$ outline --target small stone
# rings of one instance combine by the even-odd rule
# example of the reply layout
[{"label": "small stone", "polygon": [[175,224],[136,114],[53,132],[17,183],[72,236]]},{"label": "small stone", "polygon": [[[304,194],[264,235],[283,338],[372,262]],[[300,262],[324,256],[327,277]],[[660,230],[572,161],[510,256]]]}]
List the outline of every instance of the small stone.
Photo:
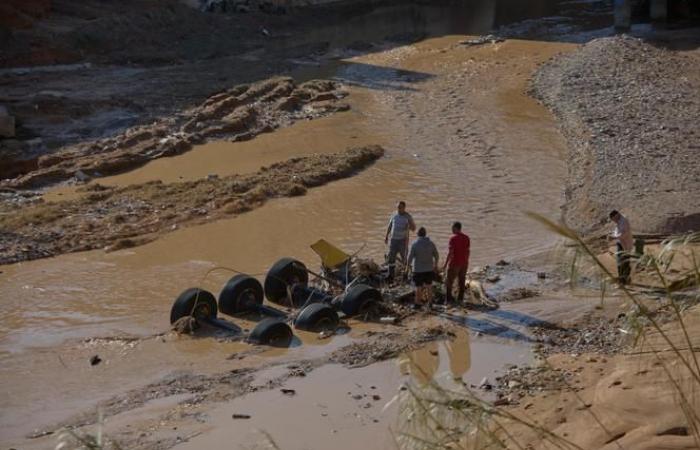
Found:
[{"label": "small stone", "polygon": [[90,358],[90,364],[93,366],[97,365],[103,360],[97,355],[95,355]]}]

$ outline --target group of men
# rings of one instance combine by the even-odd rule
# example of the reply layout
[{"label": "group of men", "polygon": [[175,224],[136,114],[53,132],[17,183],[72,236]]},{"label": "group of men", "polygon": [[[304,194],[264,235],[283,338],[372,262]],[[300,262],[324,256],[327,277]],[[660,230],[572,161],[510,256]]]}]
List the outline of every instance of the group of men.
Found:
[{"label": "group of men", "polygon": [[[405,265],[411,267],[413,281],[416,288],[416,305],[430,305],[432,301],[432,284],[442,273],[446,272],[445,280],[446,304],[454,303],[453,291],[454,281],[458,283],[458,303],[463,303],[470,252],[470,237],[462,231],[461,222],[452,223],[452,233],[448,245],[448,254],[442,266],[439,266],[439,253],[436,246],[427,235],[425,227],[418,228],[417,237],[409,246],[410,232],[417,230],[412,216],[406,211],[406,202],[400,201],[397,205],[397,212],[390,218],[385,237],[385,242],[388,246],[387,262],[389,266],[389,279],[394,279],[397,256],[400,255]],[[617,250],[618,282],[623,285],[629,283],[631,274],[630,260],[633,246],[633,238],[629,221],[615,209],[608,216],[617,225],[611,236],[616,240]]]},{"label": "group of men", "polygon": [[439,266],[439,253],[436,246],[427,235],[425,227],[418,228],[417,237],[409,247],[409,233],[416,230],[416,225],[412,217],[406,210],[406,205],[404,201],[400,201],[397,206],[397,212],[390,218],[385,238],[385,242],[389,248],[387,258],[390,279],[394,279],[397,256],[401,256],[404,263],[412,268],[412,276],[416,291],[416,305],[430,305],[432,301],[432,283],[436,280],[440,273],[446,272],[445,282],[446,296],[446,303],[454,303],[453,291],[454,281],[458,282],[458,291],[457,302],[462,303],[464,299],[466,280],[470,251],[470,239],[462,230],[461,222],[453,222],[452,227],[452,235],[448,244],[448,254],[442,266]]}]

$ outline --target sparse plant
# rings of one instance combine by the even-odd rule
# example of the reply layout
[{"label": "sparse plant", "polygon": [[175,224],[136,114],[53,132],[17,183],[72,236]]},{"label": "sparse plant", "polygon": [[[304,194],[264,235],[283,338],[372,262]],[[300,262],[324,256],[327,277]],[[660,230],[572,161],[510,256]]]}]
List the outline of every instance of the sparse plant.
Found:
[{"label": "sparse plant", "polygon": [[[654,275],[662,289],[664,305],[668,305],[682,333],[682,342],[672,339],[655,312],[647,307],[641,293],[626,286],[619,287],[623,297],[631,303],[631,310],[627,315],[627,332],[633,335],[635,345],[643,344],[663,369],[686,419],[688,431],[700,449],[700,412],[697,394],[700,390],[700,364],[682,313],[689,305],[700,302],[700,259],[695,252],[700,240],[700,233],[693,233],[683,236],[670,238],[662,242],[660,252],[642,255],[637,262],[638,269]],[[482,399],[464,384],[458,389],[448,389],[434,380],[423,386],[408,384],[391,402],[399,402],[400,418],[396,442],[400,449],[455,449],[473,450],[505,448],[529,449],[512,435],[512,426],[517,425],[535,432],[538,438],[552,448],[569,449],[581,448],[575,443],[556,434],[535,422],[513,414]],[[588,265],[587,272],[599,274],[601,305],[604,301],[608,286],[618,279],[606,266],[591,245],[572,230],[537,214],[528,215],[558,235],[569,240],[575,254],[567,270],[572,289],[576,286],[582,261]],[[691,266],[671,275],[672,263],[679,258],[684,258]],[[668,357],[661,355],[670,352],[689,376],[685,381]],[[587,409],[599,427],[616,442],[615,437],[591,410]],[[566,383],[567,388],[584,404],[576,389]],[[651,335],[659,337],[666,348],[661,349]]]}]

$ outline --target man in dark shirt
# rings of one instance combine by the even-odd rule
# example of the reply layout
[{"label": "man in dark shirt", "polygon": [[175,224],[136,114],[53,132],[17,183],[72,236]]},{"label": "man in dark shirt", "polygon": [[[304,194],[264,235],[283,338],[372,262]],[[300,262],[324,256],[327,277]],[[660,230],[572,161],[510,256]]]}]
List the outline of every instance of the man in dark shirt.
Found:
[{"label": "man in dark shirt", "polygon": [[452,290],[455,279],[458,279],[458,302],[463,304],[464,298],[465,287],[470,251],[470,240],[468,236],[460,231],[462,227],[460,222],[455,222],[452,226],[452,230],[453,234],[449,241],[449,248],[447,257],[442,271],[447,270],[445,286],[446,288],[446,302],[451,304],[454,300]]}]

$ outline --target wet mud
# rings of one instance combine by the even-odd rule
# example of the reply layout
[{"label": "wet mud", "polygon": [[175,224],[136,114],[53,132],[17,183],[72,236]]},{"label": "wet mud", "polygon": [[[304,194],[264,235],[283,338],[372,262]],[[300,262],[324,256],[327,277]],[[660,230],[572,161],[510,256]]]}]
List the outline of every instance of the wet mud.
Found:
[{"label": "wet mud", "polygon": [[[451,221],[461,218],[473,239],[473,265],[535,253],[551,246],[552,237],[523,218],[521,209],[536,209],[545,214],[556,214],[564,172],[564,144],[548,112],[525,94],[527,76],[539,63],[555,53],[569,49],[570,45],[511,40],[477,47],[461,46],[464,36],[455,36],[387,50],[339,63],[325,76],[345,85],[351,110],[313,121],[294,124],[280,131],[290,139],[272,158],[283,162],[296,157],[294,152],[318,134],[328,145],[313,144],[322,154],[345,149],[355,141],[381,144],[385,156],[357,175],[310,190],[303,196],[270,200],[264,206],[230,218],[179,228],[145,245],[106,253],[98,250],[3,266],[2,282],[12,301],[3,305],[2,338],[3,361],[7,375],[23,373],[22,388],[7,399],[14,412],[4,420],[4,430],[19,439],[33,430],[21,425],[23,416],[36,415],[31,428],[53,429],[81,410],[90,416],[96,404],[123,392],[156,382],[176,369],[215,376],[227,369],[263,366],[266,357],[291,362],[336,354],[339,361],[352,365],[395,357],[408,348],[395,346],[402,338],[392,335],[362,336],[362,329],[327,340],[303,340],[301,347],[249,355],[244,344],[208,338],[179,342],[166,353],[157,339],[138,344],[124,357],[114,359],[113,352],[98,348],[70,351],[65,348],[77,339],[125,333],[144,336],[167,327],[167,314],[175,295],[195,284],[216,293],[231,275],[223,270],[202,281],[203,272],[220,265],[260,276],[281,256],[295,256],[313,268],[319,263],[308,245],[323,237],[348,251],[381,260],[384,250],[381,237],[396,199],[408,199],[410,210],[444,252]],[[202,157],[201,173],[220,173],[220,180],[179,181],[178,169],[164,175],[166,182],[141,185],[155,195],[171,186],[223,187],[225,177],[266,176],[239,174],[235,157],[219,172],[215,157],[207,158],[206,148],[152,162],[139,169],[141,180],[160,180],[160,161],[178,165],[196,151]],[[526,346],[534,342],[515,323],[492,314],[483,318],[464,318],[446,310],[441,320]],[[71,383],[54,392],[34,389],[47,373],[76,374],[75,369],[93,381],[79,390]],[[77,192],[72,200],[48,202],[44,205],[81,204],[88,196],[106,194],[124,198],[133,186],[117,177],[101,191]],[[248,141],[228,143],[232,155],[240,147],[264,151],[267,136],[274,137],[277,132]],[[198,414],[193,422],[191,432],[197,434],[208,419]],[[42,412],[33,407],[39,397],[56,406]],[[105,361],[93,367],[88,363],[95,353]],[[163,428],[145,438],[152,447]],[[497,370],[501,362],[484,364],[483,370]],[[45,436],[31,445],[51,442],[55,437]],[[69,370],[49,350],[57,349]],[[187,190],[182,191],[183,202],[192,202]],[[293,176],[281,163],[284,178]],[[526,230],[527,239],[513,230]],[[21,369],[37,367],[33,374]],[[521,286],[513,283],[504,292]],[[312,156],[321,162],[325,156]]]},{"label": "wet mud", "polygon": [[54,203],[40,201],[31,206],[25,207],[23,212],[3,215],[1,221],[3,250],[0,261],[6,263],[104,247],[109,251],[138,246],[153,239],[159,234],[185,226],[237,215],[259,207],[272,198],[304,195],[308,188],[318,187],[331,181],[351,176],[380,158],[384,152],[380,146],[349,149],[344,153],[298,158],[264,167],[254,174],[221,178],[217,176],[190,182],[164,184],[158,181],[116,189],[93,184],[86,188],[87,194],[78,199]]}]

